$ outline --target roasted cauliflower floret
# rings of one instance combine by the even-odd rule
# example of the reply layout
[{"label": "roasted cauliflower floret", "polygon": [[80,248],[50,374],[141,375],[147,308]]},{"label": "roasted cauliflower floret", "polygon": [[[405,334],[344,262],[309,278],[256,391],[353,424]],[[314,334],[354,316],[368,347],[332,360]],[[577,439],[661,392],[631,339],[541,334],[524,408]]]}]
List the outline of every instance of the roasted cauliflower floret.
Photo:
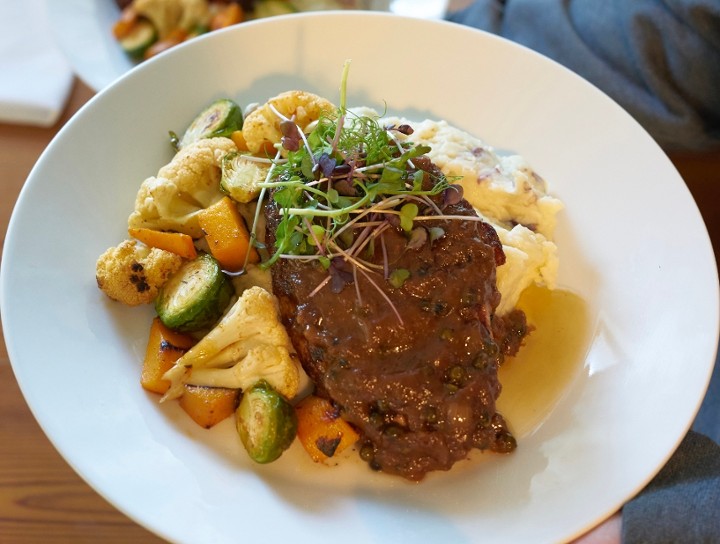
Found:
[{"label": "roasted cauliflower floret", "polygon": [[319,119],[323,113],[332,113],[337,108],[326,99],[312,93],[296,90],[282,93],[273,98],[247,115],[243,123],[242,134],[250,153],[258,153],[264,149],[265,145],[280,142],[282,135],[281,126],[282,118],[278,116],[275,110],[286,118],[293,119],[302,131],[311,123]]},{"label": "roasted cauliflower floret", "polygon": [[163,377],[172,383],[163,400],[177,398],[184,393],[184,383],[208,386],[246,389],[263,379],[286,398],[292,398],[297,394],[300,382],[300,373],[289,336],[280,320],[277,299],[263,287],[253,286],[246,290],[216,326],[192,348],[176,361],[175,365]]},{"label": "roasted cauliflower floret", "polygon": [[173,31],[179,29],[190,31],[197,27],[205,24],[209,18],[209,8],[206,0],[134,0],[133,7],[138,14],[148,19],[152,23],[161,39],[165,37]]},{"label": "roasted cauliflower floret", "polygon": [[292,398],[297,391],[298,381],[295,362],[287,347],[268,344],[261,344],[250,349],[240,361],[231,367],[218,369],[212,368],[204,368],[194,369],[188,378],[187,383],[194,385],[239,389],[246,390],[263,379],[286,398]]},{"label": "roasted cauliflower floret", "polygon": [[229,153],[238,150],[231,139],[222,137],[216,138],[202,139],[185,147],[177,153],[171,162],[161,168],[156,176],[150,177],[143,182],[137,194],[134,209],[128,220],[128,228],[146,228],[175,231],[187,234],[195,238],[201,237],[203,233],[196,216],[199,212],[220,200],[223,196],[220,188],[221,166],[223,158]]},{"label": "roasted cauliflower floret", "polygon": [[181,257],[173,253],[161,249],[151,248],[133,240],[125,240],[117,246],[110,248],[99,257],[96,264],[96,278],[99,288],[110,298],[130,306],[134,306],[150,303],[155,299],[160,288],[180,267],[183,261]]},{"label": "roasted cauliflower floret", "polygon": [[198,26],[203,26],[207,25],[211,17],[209,4],[207,0],[181,0],[182,8],[182,12],[179,27],[189,32],[195,31]]}]

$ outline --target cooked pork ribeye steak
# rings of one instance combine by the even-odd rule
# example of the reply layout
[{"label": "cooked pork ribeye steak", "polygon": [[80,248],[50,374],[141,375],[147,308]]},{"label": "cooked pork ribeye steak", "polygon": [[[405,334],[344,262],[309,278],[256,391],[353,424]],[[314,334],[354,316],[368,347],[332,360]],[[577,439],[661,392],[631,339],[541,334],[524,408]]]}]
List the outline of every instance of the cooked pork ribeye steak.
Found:
[{"label": "cooked pork ribeye steak", "polygon": [[[364,253],[364,258],[379,266],[375,269],[353,269],[352,262],[335,257],[329,271],[317,262],[280,258],[271,268],[273,289],[280,302],[281,315],[304,368],[316,385],[317,393],[334,401],[344,418],[361,432],[360,454],[373,469],[420,481],[429,471],[449,469],[456,461],[466,458],[473,448],[507,453],[515,448],[515,441],[495,406],[501,387],[496,373],[504,355],[516,352],[526,332],[525,317],[519,310],[502,317],[494,315],[501,296],[496,287],[496,269],[505,259],[497,234],[489,224],[477,220],[476,212],[464,198],[449,204],[439,195],[432,197],[437,206],[420,211],[429,214],[442,207],[443,216],[464,216],[470,218],[417,221],[429,236],[418,244],[398,225],[386,229],[374,240],[373,251]],[[266,207],[266,243],[272,248],[281,212],[272,200]],[[435,167],[424,157],[415,161],[423,171],[434,171]],[[384,268],[393,277],[393,271],[402,271],[402,281],[389,282],[385,277]],[[425,185],[433,177],[426,174]],[[326,281],[330,272],[333,281]]]}]

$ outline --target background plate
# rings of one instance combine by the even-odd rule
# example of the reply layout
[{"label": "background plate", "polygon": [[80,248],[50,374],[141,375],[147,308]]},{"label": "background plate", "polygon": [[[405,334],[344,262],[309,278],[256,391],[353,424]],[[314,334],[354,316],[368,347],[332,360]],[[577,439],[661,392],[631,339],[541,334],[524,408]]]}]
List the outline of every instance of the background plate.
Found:
[{"label": "background plate", "polygon": [[[110,31],[120,15],[120,11],[115,0],[46,0],[51,28],[59,46],[78,76],[89,86],[96,91],[101,90],[138,64],[125,54]],[[448,0],[358,0],[354,3],[360,7],[415,17],[428,18],[442,18],[448,5]],[[312,2],[305,3],[313,6]]]}]

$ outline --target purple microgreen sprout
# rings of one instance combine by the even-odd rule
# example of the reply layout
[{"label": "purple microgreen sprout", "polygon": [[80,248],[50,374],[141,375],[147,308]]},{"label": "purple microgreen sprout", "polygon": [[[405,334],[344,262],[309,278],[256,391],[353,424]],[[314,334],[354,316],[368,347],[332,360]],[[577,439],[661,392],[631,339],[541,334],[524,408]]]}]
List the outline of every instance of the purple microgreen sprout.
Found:
[{"label": "purple microgreen sprout", "polygon": [[331,291],[336,294],[341,292],[345,285],[353,281],[355,276],[352,265],[343,257],[336,257],[330,260],[332,261],[328,270],[331,280]]},{"label": "purple microgreen sprout", "polygon": [[408,136],[414,133],[414,130],[410,125],[406,124],[402,124],[396,127],[392,127],[392,129],[405,135]]},{"label": "purple microgreen sprout", "polygon": [[444,207],[458,204],[463,198],[463,189],[461,185],[455,184],[451,184],[444,190],[442,194],[443,198],[443,203]]},{"label": "purple microgreen sprout", "polygon": [[[312,149],[308,142],[306,137],[303,131],[296,125],[297,132],[303,141],[305,148],[306,148],[314,165],[315,160],[312,153]],[[294,123],[294,119],[291,119],[282,114],[274,105],[270,103],[269,107],[277,117],[281,119],[281,126],[283,122],[289,122]]]},{"label": "purple microgreen sprout", "polygon": [[283,120],[280,124],[280,128],[283,135],[281,138],[281,144],[283,148],[289,151],[296,151],[299,149],[301,140],[300,131],[297,125],[292,120]]},{"label": "purple microgreen sprout", "polygon": [[346,179],[340,179],[334,183],[334,188],[340,195],[345,196],[352,197],[357,196],[357,192],[350,182]]},{"label": "purple microgreen sprout", "polygon": [[330,178],[335,170],[337,164],[337,160],[326,153],[323,153],[318,157],[312,172],[316,174],[316,178],[320,173],[322,178]]}]

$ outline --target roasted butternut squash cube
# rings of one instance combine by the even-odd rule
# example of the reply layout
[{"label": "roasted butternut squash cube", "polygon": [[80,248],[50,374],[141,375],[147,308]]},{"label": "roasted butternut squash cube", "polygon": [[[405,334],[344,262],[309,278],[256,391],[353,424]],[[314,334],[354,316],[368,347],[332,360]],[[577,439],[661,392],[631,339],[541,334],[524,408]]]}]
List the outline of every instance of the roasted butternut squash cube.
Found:
[{"label": "roasted butternut squash cube", "polygon": [[245,264],[246,258],[251,263],[259,263],[259,255],[256,249],[251,245],[250,234],[241,215],[234,201],[228,197],[224,197],[219,201],[198,213],[198,221],[203,231],[211,253],[225,270],[234,271],[241,270]]},{"label": "roasted butternut squash cube", "polygon": [[185,391],[178,401],[183,410],[197,423],[204,428],[210,428],[234,413],[238,405],[240,397],[240,390],[233,389],[199,386],[185,384]]},{"label": "roasted butternut squash cube", "polygon": [[322,462],[327,460],[355,443],[359,439],[359,434],[351,425],[341,418],[338,409],[326,399],[317,396],[311,395],[301,401],[296,407],[296,411],[298,423],[297,430],[297,436],[304,448],[315,462]]},{"label": "roasted butternut squash cube", "polygon": [[150,329],[149,338],[141,374],[141,386],[152,393],[164,394],[170,386],[170,382],[161,378],[188,349],[194,345],[195,339],[191,336],[174,331],[165,326],[158,318],[154,318]]},{"label": "roasted butternut squash cube", "polygon": [[191,260],[197,258],[197,252],[192,237],[186,234],[174,232],[164,232],[146,228],[129,228],[128,232],[130,236],[144,243],[145,245],[174,253],[186,259]]}]

